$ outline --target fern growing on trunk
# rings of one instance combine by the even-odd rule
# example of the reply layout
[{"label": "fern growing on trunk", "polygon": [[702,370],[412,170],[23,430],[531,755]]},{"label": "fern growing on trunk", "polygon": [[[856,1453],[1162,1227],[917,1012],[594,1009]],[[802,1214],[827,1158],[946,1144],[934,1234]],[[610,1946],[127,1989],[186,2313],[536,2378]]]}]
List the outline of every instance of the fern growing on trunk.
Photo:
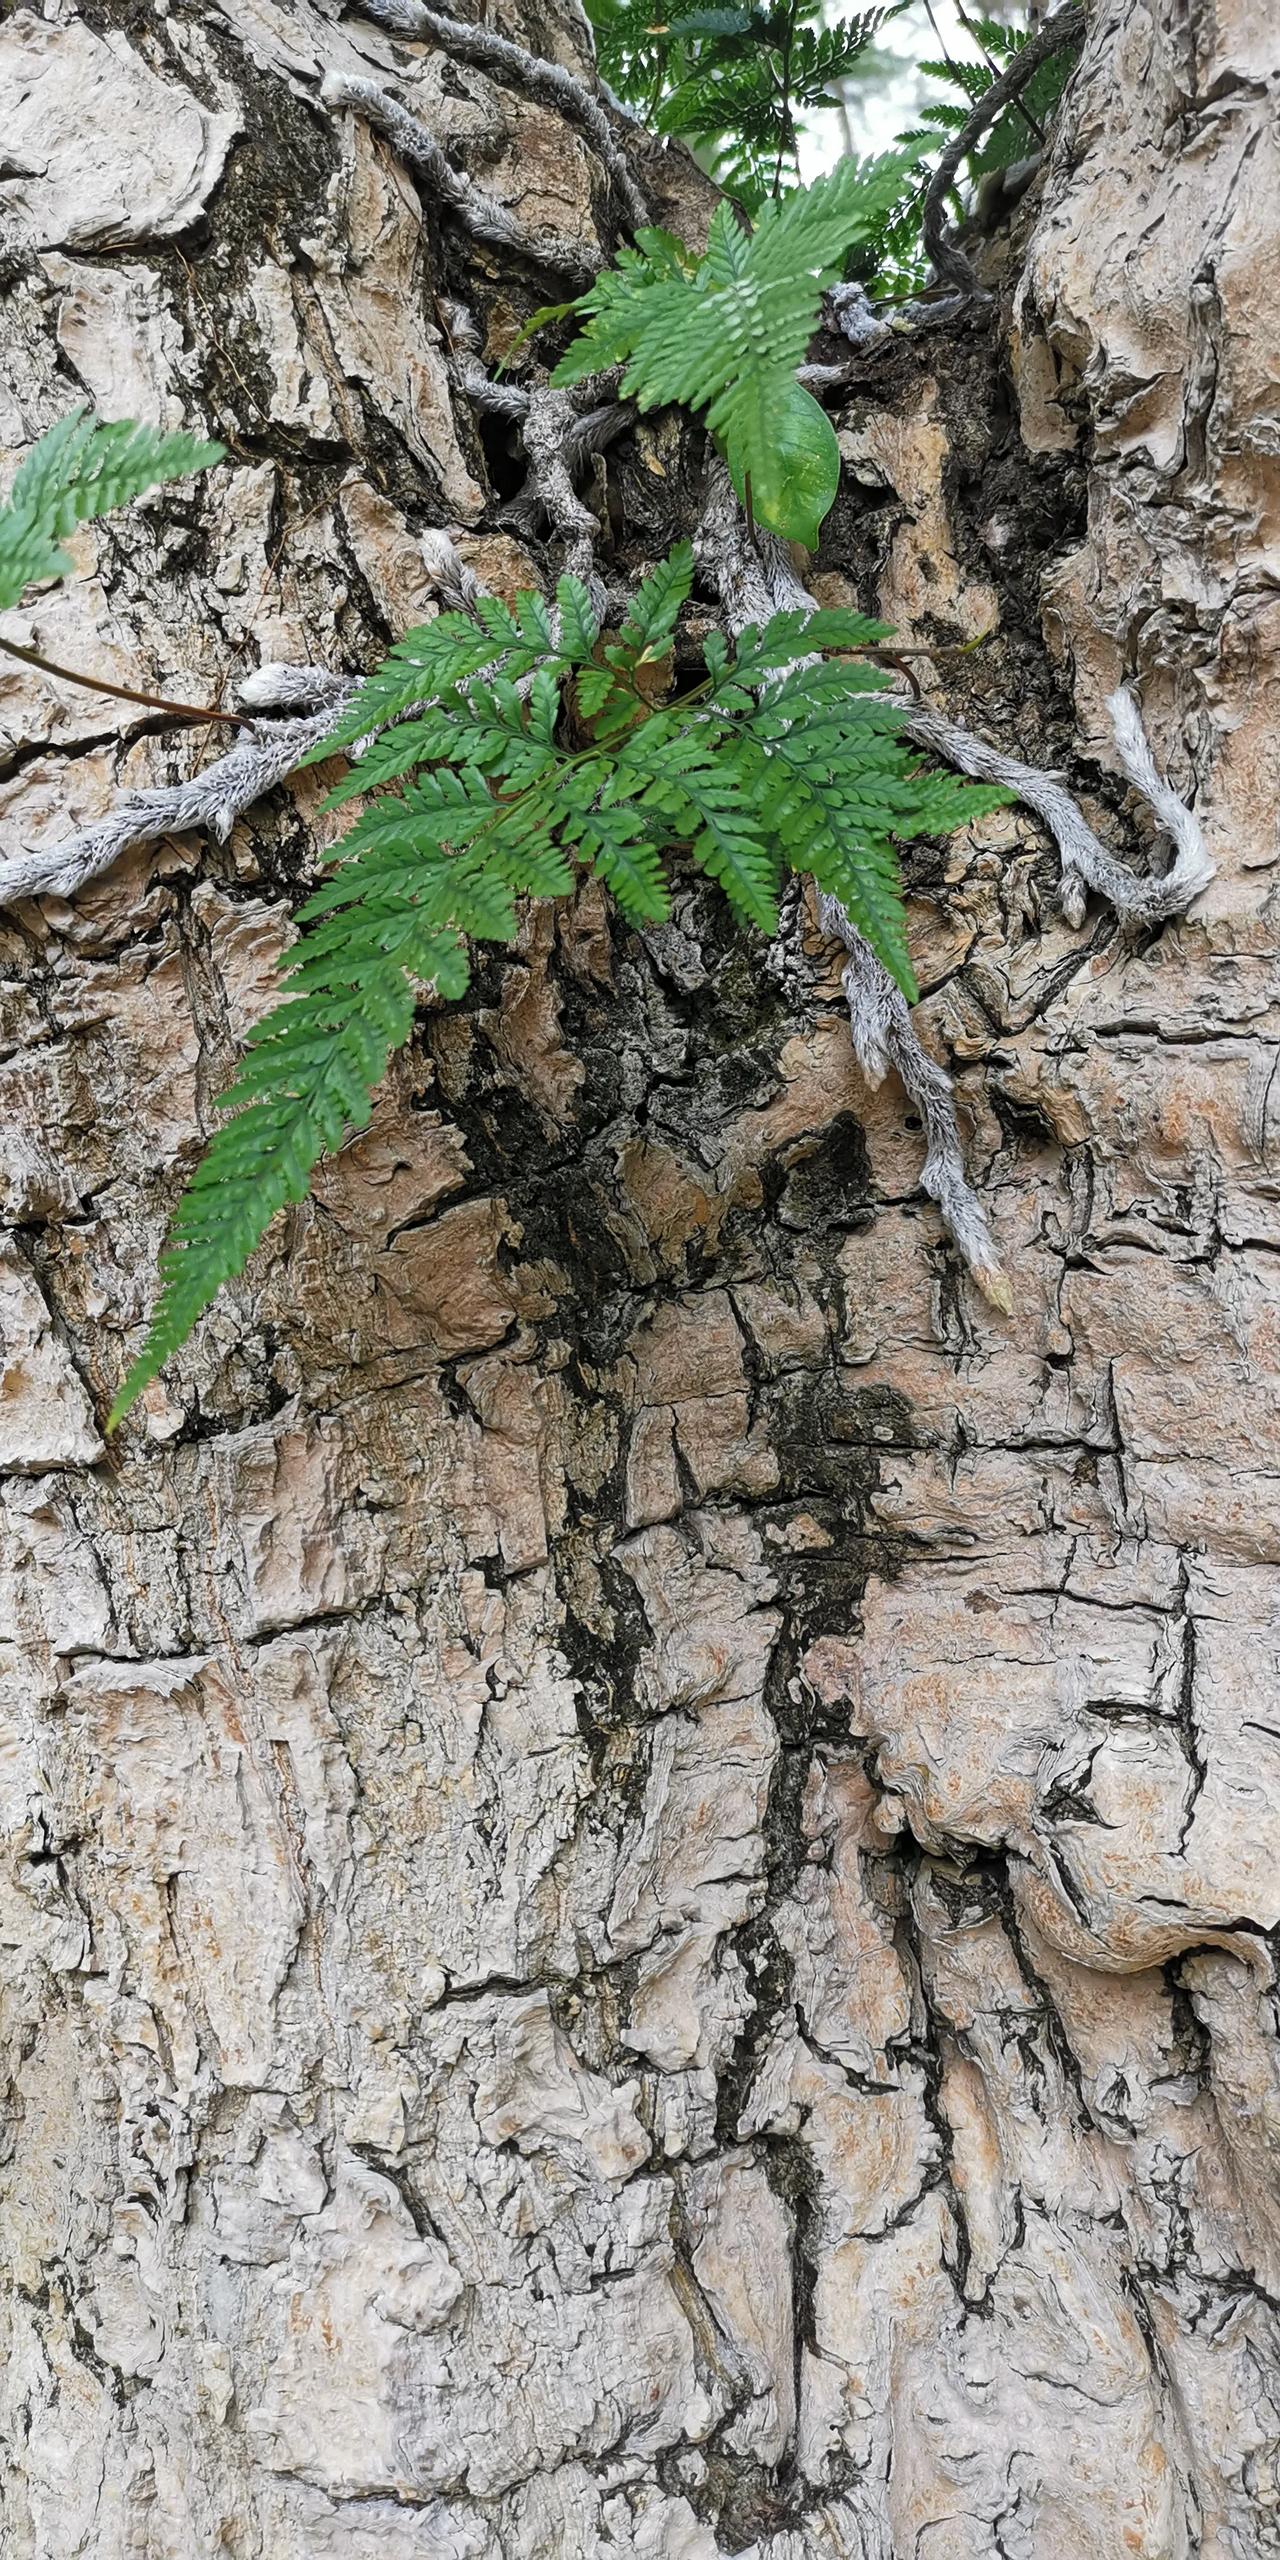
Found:
[{"label": "fern growing on trunk", "polygon": [[826,177],[762,208],[753,232],[744,232],[728,202],[716,207],[704,257],[696,260],[670,233],[646,229],[571,307],[585,325],[551,377],[557,385],[573,384],[598,369],[624,363],[622,391],[644,411],[675,401],[703,414],[750,516],[779,535],[813,547],[838,488],[840,460],[835,431],[821,406],[795,376],[817,326],[823,286],[839,278],[848,251],[876,234],[900,197],[910,158],[893,157],[865,164],[847,159]]},{"label": "fern growing on trunk", "polygon": [[908,0],[849,12],[829,26],[822,0],[739,0],[681,9],[666,17],[646,0],[587,0],[600,68],[613,86],[661,132],[681,136],[703,152],[718,182],[751,212],[797,183],[801,131],[851,77],[873,77],[884,67],[871,50],[882,27],[901,14]]},{"label": "fern growing on trunk", "polygon": [[469,983],[468,942],[512,938],[518,898],[566,895],[582,870],[597,873],[632,924],[660,922],[669,910],[663,852],[684,844],[746,924],[773,933],[783,868],[808,874],[839,900],[907,995],[914,995],[894,846],[911,836],[943,834],[1008,797],[918,767],[885,675],[869,656],[889,636],[883,627],[846,611],[781,614],[742,634],[733,653],[717,634],[706,641],[704,680],[675,699],[650,699],[694,575],[691,546],[682,543],[642,584],[618,633],[602,633],[585,586],[562,577],[553,611],[538,593],[521,593],[512,612],[491,597],[406,635],[310,760],[375,739],[331,802],[376,791],[334,858],[333,874],[300,911],[301,937],[283,965],[287,999],[252,1034],[221,1125],[180,1206],[162,1262],[160,1306],[113,1409],[114,1424],[184,1341],[221,1286],[241,1270],[278,1209],[305,1196],[316,1159],[365,1121],[391,1052],[409,1037],[419,989],[456,998]]}]

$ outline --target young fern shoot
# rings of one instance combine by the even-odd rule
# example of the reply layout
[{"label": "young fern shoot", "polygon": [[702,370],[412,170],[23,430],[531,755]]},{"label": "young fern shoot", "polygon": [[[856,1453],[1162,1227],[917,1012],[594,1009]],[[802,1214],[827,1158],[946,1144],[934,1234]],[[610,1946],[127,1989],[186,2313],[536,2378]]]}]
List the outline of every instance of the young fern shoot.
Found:
[{"label": "young fern shoot", "polygon": [[457,998],[469,983],[469,941],[512,939],[518,898],[567,895],[581,871],[595,872],[631,923],[661,922],[669,910],[663,853],[684,844],[744,922],[772,935],[784,870],[807,874],[842,904],[907,995],[913,996],[895,845],[917,835],[946,833],[1009,796],[919,768],[886,676],[867,655],[889,636],[882,626],[845,611],[784,612],[741,633],[734,651],[716,634],[705,643],[703,681],[677,698],[651,698],[694,574],[691,545],[683,543],[641,585],[617,634],[603,634],[585,585],[562,577],[553,611],[537,592],[521,592],[512,611],[489,596],[407,635],[370,678],[311,762],[378,735],[330,805],[375,792],[333,858],[332,875],[300,911],[301,937],[283,964],[286,999],[252,1034],[221,1125],[179,1208],[162,1261],[160,1306],[111,1416],[115,1424],[183,1342],[224,1283],[240,1272],[279,1208],[304,1198],[316,1159],[365,1122],[391,1052],[409,1038],[419,990]]},{"label": "young fern shoot", "polygon": [[840,277],[848,251],[873,237],[900,197],[911,158],[896,156],[865,164],[847,160],[814,184],[762,208],[753,232],[745,233],[727,201],[713,215],[706,254],[697,260],[668,232],[646,229],[572,306],[586,325],[551,377],[555,386],[574,384],[599,369],[625,363],[622,392],[643,410],[677,402],[703,414],[749,516],[768,530],[812,548],[838,491],[840,459],[835,431],[820,404],[795,378],[818,323],[822,290]]}]

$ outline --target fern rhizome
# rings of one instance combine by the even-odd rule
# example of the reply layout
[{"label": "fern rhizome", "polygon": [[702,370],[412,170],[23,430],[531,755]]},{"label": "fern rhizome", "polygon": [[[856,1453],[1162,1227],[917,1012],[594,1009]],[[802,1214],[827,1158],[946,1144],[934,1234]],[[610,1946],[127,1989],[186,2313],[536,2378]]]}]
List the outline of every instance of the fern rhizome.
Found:
[{"label": "fern rhizome", "polygon": [[521,592],[512,611],[490,596],[407,635],[365,685],[313,761],[379,734],[330,805],[382,786],[334,856],[333,876],[301,908],[301,938],[283,963],[287,1000],[258,1027],[224,1105],[229,1111],[179,1207],[161,1265],[161,1298],[147,1342],[114,1406],[116,1422],[187,1337],[222,1285],[241,1270],[278,1209],[305,1196],[317,1157],[364,1123],[391,1052],[409,1038],[420,989],[456,999],[469,983],[468,943],[514,936],[517,898],[569,895],[580,873],[595,872],[632,924],[660,923],[669,911],[663,853],[684,845],[747,925],[772,934],[784,868],[808,875],[839,900],[906,994],[913,995],[894,843],[947,832],[1007,797],[918,766],[874,652],[890,637],[884,627],[842,610],[782,614],[742,634],[733,654],[717,633],[705,640],[703,680],[666,702],[657,683],[693,578],[693,549],[684,543],[643,582],[618,633],[603,635],[585,586],[562,577],[553,610],[537,592]]}]

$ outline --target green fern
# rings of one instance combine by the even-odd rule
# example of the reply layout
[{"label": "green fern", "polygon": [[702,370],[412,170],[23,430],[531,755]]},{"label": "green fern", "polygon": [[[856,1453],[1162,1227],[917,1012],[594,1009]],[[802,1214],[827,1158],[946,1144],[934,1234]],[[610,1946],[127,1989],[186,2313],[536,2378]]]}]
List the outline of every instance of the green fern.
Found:
[{"label": "green fern", "polygon": [[103,423],[80,408],[73,410],[38,442],[17,471],[7,501],[0,509],[0,611],[17,604],[26,586],[64,577],[72,566],[60,545],[77,525],[115,509],[148,489],[186,475],[222,457],[223,446],[182,433],[165,434],[131,422]]},{"label": "green fern", "polygon": [[[797,184],[799,134],[851,78],[866,86],[901,60],[874,50],[881,28],[902,14],[905,2],[853,12],[828,29],[821,0],[772,0],[772,5],[713,6],[656,14],[648,0],[586,0],[602,69],[615,88],[659,131],[683,138],[750,215]],[[926,155],[935,155],[1027,38],[1028,27],[968,17],[961,11],[967,33],[983,49],[984,61],[922,60],[914,68],[948,94],[919,108],[916,128],[898,138],[911,157],[896,197],[857,246],[853,271],[878,298],[907,299],[928,287],[932,273],[922,245],[921,208],[930,172]],[[1031,152],[1052,115],[1079,48],[1069,48],[1039,65],[1020,101],[1005,109],[967,160],[966,183],[971,185]],[[957,190],[957,212],[964,213],[964,190]]]},{"label": "green fern", "polygon": [[115,1404],[114,1424],[185,1339],[223,1284],[241,1270],[279,1208],[304,1198],[316,1158],[365,1123],[391,1051],[409,1038],[419,989],[457,998],[469,982],[468,942],[512,938],[519,897],[565,895],[582,871],[595,871],[633,924],[661,921],[669,910],[663,851],[682,843],[746,923],[773,933],[783,870],[807,873],[840,898],[905,992],[913,996],[894,845],[918,833],[949,830],[1009,796],[919,771],[873,653],[888,636],[884,627],[847,612],[788,613],[742,633],[733,655],[717,634],[707,643],[705,680],[676,699],[650,699],[694,571],[686,542],[644,580],[618,633],[602,634],[585,587],[562,578],[553,609],[528,593],[511,610],[489,599],[408,635],[368,681],[312,762],[383,730],[331,803],[389,781],[402,787],[368,800],[328,879],[300,911],[301,936],[284,965],[286,1000],[253,1033],[221,1125],[179,1208],[161,1266],[161,1297],[147,1341]]},{"label": "green fern", "polygon": [[624,363],[623,392],[645,410],[676,401],[703,413],[747,509],[764,527],[812,547],[838,488],[839,456],[834,429],[816,400],[794,378],[817,324],[822,288],[838,276],[849,248],[871,236],[901,196],[907,160],[898,157],[867,164],[846,160],[826,177],[763,209],[754,232],[744,234],[727,202],[716,208],[704,257],[695,264],[668,233],[645,230],[574,306],[586,325],[551,377],[559,385],[575,383],[599,368]]},{"label": "green fern", "polygon": [[[970,111],[1025,43],[1031,30],[986,19],[965,19],[967,34],[983,48],[985,60],[961,62],[949,56],[922,60],[916,67],[919,73],[950,94],[920,107],[916,126],[898,136],[899,147],[919,155],[916,170],[881,225],[857,251],[851,270],[875,297],[901,301],[928,289],[933,277],[922,236],[922,206],[939,152],[968,119]],[[1001,111],[965,162],[964,179],[953,199],[956,218],[962,221],[981,200],[981,180],[1036,151],[1080,52],[1075,45],[1065,46],[1038,66],[1019,98]]]},{"label": "green fern", "polygon": [[767,199],[797,182],[800,130],[833,101],[835,88],[851,78],[874,79],[885,66],[872,49],[882,26],[902,12],[906,0],[851,12],[832,28],[824,25],[824,0],[769,0],[769,5],[715,5],[655,13],[650,0],[587,0],[601,68],[609,82],[660,131],[685,138],[700,152],[713,174],[753,215]]},{"label": "green fern", "polygon": [[[1008,166],[1034,152],[1056,107],[1079,54],[1079,46],[1065,46],[1038,66],[1018,99],[1003,109],[969,157],[967,165],[972,180]],[[982,46],[987,60],[962,63],[949,57],[921,62],[920,71],[952,92],[957,102],[951,130],[958,130],[968,113],[1027,42],[1028,30],[983,18],[969,23],[969,33]],[[940,122],[939,110],[924,110],[925,115]]]}]

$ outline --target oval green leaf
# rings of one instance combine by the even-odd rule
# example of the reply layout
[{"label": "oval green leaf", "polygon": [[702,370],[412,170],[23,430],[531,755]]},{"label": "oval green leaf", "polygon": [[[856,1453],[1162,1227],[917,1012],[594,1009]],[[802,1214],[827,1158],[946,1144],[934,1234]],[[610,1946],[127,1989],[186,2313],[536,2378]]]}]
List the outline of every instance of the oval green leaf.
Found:
[{"label": "oval green leaf", "polygon": [[728,440],[725,455],[736,488],[745,505],[749,476],[751,509],[757,523],[783,538],[814,548],[823,522],[834,501],[839,486],[840,456],[834,428],[820,404],[794,378],[769,383],[766,432]]}]

